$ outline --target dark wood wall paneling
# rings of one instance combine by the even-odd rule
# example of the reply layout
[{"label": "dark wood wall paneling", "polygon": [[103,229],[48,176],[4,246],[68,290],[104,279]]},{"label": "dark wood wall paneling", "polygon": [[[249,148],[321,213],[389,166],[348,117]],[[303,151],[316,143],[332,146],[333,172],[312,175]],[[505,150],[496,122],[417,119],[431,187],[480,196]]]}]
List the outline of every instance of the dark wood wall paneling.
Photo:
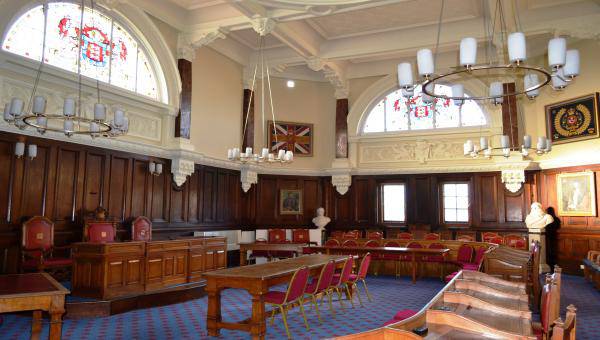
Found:
[{"label": "dark wood wall paneling", "polygon": [[[551,241],[551,259],[553,263],[557,263],[568,273],[582,274],[579,267],[589,250],[600,250],[600,218],[598,214],[594,217],[581,217],[555,216],[556,225],[548,230],[549,238]],[[540,177],[541,190],[540,203],[546,208],[551,208],[553,211],[558,212],[557,201],[557,175],[561,173],[588,171],[595,172],[597,209],[600,198],[600,165],[589,166],[569,167],[556,169],[542,170]]]},{"label": "dark wood wall paneling", "polygon": [[[0,132],[0,216],[0,257],[4,262],[0,263],[0,270],[14,270],[17,262],[21,222],[34,215],[44,215],[55,222],[55,238],[58,245],[82,240],[83,220],[99,206],[106,208],[111,218],[120,221],[118,232],[120,239],[129,239],[128,223],[137,216],[143,215],[151,218],[154,224],[154,237],[159,239],[189,234],[193,231],[228,229],[238,229],[241,210],[239,171],[196,165],[196,170],[180,188],[173,183],[168,160],[50,140]],[[18,139],[24,139],[27,144],[35,144],[39,147],[37,157],[32,160],[27,157],[17,159],[14,155],[14,147]],[[163,164],[163,174],[158,176],[149,175],[148,166],[150,161]]]}]

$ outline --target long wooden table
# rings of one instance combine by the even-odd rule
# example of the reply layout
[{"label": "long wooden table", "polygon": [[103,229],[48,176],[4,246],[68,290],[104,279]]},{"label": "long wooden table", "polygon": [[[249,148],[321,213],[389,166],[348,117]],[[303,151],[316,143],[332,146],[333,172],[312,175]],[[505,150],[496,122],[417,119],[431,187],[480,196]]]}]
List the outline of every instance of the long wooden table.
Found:
[{"label": "long wooden table", "polygon": [[302,254],[303,247],[307,246],[307,243],[276,243],[246,242],[238,243],[240,247],[240,266],[243,266],[247,264],[247,257],[248,251],[269,251],[273,252],[282,251],[291,251],[297,254]]},{"label": "long wooden table", "polygon": [[54,340],[58,340],[61,338],[62,324],[62,316],[65,312],[64,304],[66,295],[70,293],[68,290],[46,273],[29,273],[27,274],[17,274],[0,276],[0,313],[27,311],[33,311],[31,339],[39,339],[42,326],[42,311],[47,311],[51,316],[50,326],[49,339]]},{"label": "long wooden table", "polygon": [[[230,268],[204,273],[207,282],[206,291],[208,295],[207,328],[209,336],[218,336],[221,328],[246,331],[251,333],[253,339],[264,339],[266,333],[265,310],[263,295],[269,291],[269,287],[282,283],[288,282],[295,271],[304,266],[308,266],[314,276],[328,261],[333,260],[337,263],[341,263],[348,256],[338,255],[313,254],[262,264]],[[247,290],[252,297],[252,313],[251,318],[240,323],[226,322],[222,320],[221,309],[221,291],[227,288],[238,288]]]},{"label": "long wooden table", "polygon": [[418,261],[415,259],[419,256],[441,256],[445,262],[450,250],[450,249],[415,248],[401,247],[354,247],[332,246],[311,246],[306,248],[311,252],[323,252],[327,254],[364,254],[368,252],[372,254],[407,254],[411,255],[411,260],[412,280],[413,284],[416,283],[416,271]]}]

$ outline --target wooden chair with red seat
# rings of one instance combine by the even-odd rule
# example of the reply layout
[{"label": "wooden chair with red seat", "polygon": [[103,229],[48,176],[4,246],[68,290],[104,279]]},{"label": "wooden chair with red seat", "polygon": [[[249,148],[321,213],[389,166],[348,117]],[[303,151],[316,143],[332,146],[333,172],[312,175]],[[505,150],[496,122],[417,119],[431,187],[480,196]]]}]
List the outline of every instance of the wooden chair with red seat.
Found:
[{"label": "wooden chair with red seat", "polygon": [[357,247],[358,245],[358,243],[353,239],[347,239],[349,240],[345,240],[342,244],[342,247]]},{"label": "wooden chair with red seat", "polygon": [[343,235],[343,238],[346,239],[359,239],[361,235],[361,231],[359,230],[352,230],[347,232],[346,231]]},{"label": "wooden chair with red seat", "polygon": [[71,267],[73,260],[69,257],[54,257],[52,252],[56,249],[62,249],[71,251],[69,247],[56,247],[54,244],[54,225],[52,221],[42,216],[35,216],[23,223],[22,228],[21,257],[21,270],[38,271],[66,269]]},{"label": "wooden chair with red seat", "polygon": [[[406,255],[401,255],[401,262],[408,263],[412,262],[413,257],[414,255],[417,267],[416,271],[417,271],[419,278],[421,275],[421,264],[425,257],[419,256],[415,254],[408,254]],[[423,246],[421,243],[412,241],[414,242],[408,242],[407,248],[423,248]]]},{"label": "wooden chair with red seat", "polygon": [[340,230],[335,230],[331,232],[330,235],[331,238],[343,238],[344,232]]},{"label": "wooden chair with red seat", "polygon": [[285,229],[269,229],[268,232],[268,239],[269,243],[281,243],[285,242],[286,238],[286,233]]},{"label": "wooden chair with red seat", "polygon": [[559,317],[554,323],[552,330],[552,335],[551,340],[576,340],[576,314],[577,308],[572,304],[567,307],[566,316],[564,321]]},{"label": "wooden chair with red seat", "polygon": [[313,278],[312,280],[306,287],[304,294],[308,296],[312,300],[317,315],[320,323],[321,320],[317,302],[317,295],[321,295],[321,302],[327,295],[331,313],[335,317],[335,312],[333,306],[331,292],[328,288],[330,287],[333,276],[335,272],[335,262],[331,259],[321,270],[318,279]]},{"label": "wooden chair with red seat", "polygon": [[134,241],[152,241],[152,224],[150,220],[144,216],[139,216],[132,222],[131,229],[131,239]]},{"label": "wooden chair with red seat", "polygon": [[475,241],[475,237],[473,235],[465,234],[458,234],[456,238],[457,241],[468,242],[473,242]]},{"label": "wooden chair with red seat", "polygon": [[557,286],[553,281],[551,275],[546,275],[545,283],[542,289],[541,297],[540,316],[540,323],[533,323],[534,332],[539,339],[545,340],[549,339],[550,331],[552,328],[552,322],[558,318],[556,305],[559,301],[560,292],[557,290]]},{"label": "wooden chair with red seat", "polygon": [[[440,267],[440,278],[441,280],[444,276],[445,270],[444,265],[445,261],[445,257],[442,255],[429,255],[425,257],[425,262],[428,263],[434,263],[438,266]],[[439,243],[432,243],[427,247],[430,249],[442,249],[446,248],[443,244]]]},{"label": "wooden chair with red seat", "polygon": [[504,244],[508,246],[516,249],[527,250],[527,240],[524,236],[516,234],[508,234],[504,236]]},{"label": "wooden chair with red seat", "polygon": [[[380,258],[385,261],[394,261],[395,275],[399,277],[399,268],[402,255],[398,254],[392,254],[384,253]],[[384,247],[400,247],[400,243],[396,241],[388,241],[384,243]]]},{"label": "wooden chair with red seat", "polygon": [[379,240],[383,239],[383,233],[380,231],[367,231],[367,239],[372,240]]},{"label": "wooden chair with red seat", "polygon": [[292,241],[295,243],[307,243],[310,241],[309,230],[307,229],[293,229],[292,232]]},{"label": "wooden chair with red seat", "polygon": [[367,253],[362,259],[358,270],[356,274],[351,273],[349,277],[349,282],[354,289],[352,291],[356,293],[361,306],[363,306],[360,296],[357,284],[359,281],[363,283],[365,289],[365,293],[369,301],[373,301],[368,290],[367,285],[365,280],[367,275],[370,264],[372,257],[371,253]]},{"label": "wooden chair with red seat", "polygon": [[472,263],[474,249],[469,245],[467,244],[462,244],[459,248],[457,254],[457,258],[455,262],[462,267],[466,264],[468,264]]},{"label": "wooden chair with red seat", "polygon": [[397,239],[404,240],[412,240],[413,238],[413,237],[412,233],[408,232],[401,232],[397,234]]},{"label": "wooden chair with red seat", "polygon": [[424,236],[424,240],[440,240],[441,238],[440,234],[436,233],[428,233]]},{"label": "wooden chair with red seat", "polygon": [[480,270],[483,263],[484,258],[488,248],[483,246],[478,248],[476,252],[472,263],[464,263],[463,265],[463,269],[469,270],[478,271]]},{"label": "wooden chair with red seat", "polygon": [[350,288],[351,284],[349,280],[352,270],[354,264],[354,260],[353,256],[349,256],[347,260],[344,263],[342,269],[340,273],[335,273],[331,282],[330,289],[336,290],[338,298],[343,310],[344,306],[342,300],[342,292],[345,291],[347,296],[351,303],[352,307],[354,307],[353,297]]},{"label": "wooden chair with red seat", "polygon": [[327,240],[324,245],[327,247],[339,247],[340,245],[340,241],[336,239],[332,238],[331,238]]},{"label": "wooden chair with red seat", "polygon": [[[372,261],[376,264],[374,272],[375,275],[378,275],[378,272],[380,261],[383,260],[383,256],[378,254],[374,254],[376,255],[371,255]],[[366,242],[365,241],[364,247],[372,248],[376,248],[381,246],[380,241],[376,239],[371,239]]]},{"label": "wooden chair with red seat", "polygon": [[84,241],[94,243],[106,243],[115,242],[116,238],[116,222],[108,221],[86,221],[84,228]]},{"label": "wooden chair with red seat", "polygon": [[482,235],[482,241],[484,242],[491,243],[491,239],[501,237],[500,235],[494,232],[483,232]]},{"label": "wooden chair with red seat", "polygon": [[[309,267],[305,266],[298,269],[293,275],[287,288],[286,292],[278,291],[269,291],[264,296],[264,302],[278,308],[281,314],[288,338],[292,338],[288,327],[286,309],[288,310],[298,302],[303,317],[306,329],[310,330],[304,310],[304,292],[305,292],[310,272]],[[271,324],[274,324],[275,314],[276,309],[273,307],[271,320]]]}]

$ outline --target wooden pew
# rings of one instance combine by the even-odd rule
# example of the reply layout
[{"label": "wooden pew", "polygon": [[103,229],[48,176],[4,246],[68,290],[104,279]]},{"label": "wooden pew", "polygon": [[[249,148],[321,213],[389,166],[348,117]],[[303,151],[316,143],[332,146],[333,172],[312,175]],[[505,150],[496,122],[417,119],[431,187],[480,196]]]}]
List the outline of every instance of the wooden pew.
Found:
[{"label": "wooden pew", "polygon": [[567,307],[566,317],[564,322],[560,317],[554,323],[551,340],[576,340],[576,313],[577,309],[572,304]]}]

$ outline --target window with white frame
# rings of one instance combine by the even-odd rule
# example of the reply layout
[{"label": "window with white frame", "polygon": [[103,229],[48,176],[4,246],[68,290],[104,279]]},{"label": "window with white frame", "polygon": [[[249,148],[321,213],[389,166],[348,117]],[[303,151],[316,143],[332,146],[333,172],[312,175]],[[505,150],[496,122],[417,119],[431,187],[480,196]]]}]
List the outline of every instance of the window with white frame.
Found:
[{"label": "window with white frame", "polygon": [[444,222],[459,223],[465,223],[469,222],[469,184],[465,182],[461,183],[458,182],[454,183],[444,183],[442,188],[443,204],[443,216]]},{"label": "window with white frame", "polygon": [[383,222],[403,222],[406,220],[405,213],[405,184],[384,184],[381,186],[382,190],[381,194],[382,198]]},{"label": "window with white frame", "polygon": [[[388,94],[373,107],[369,113],[362,128],[362,133],[395,132],[418,130],[483,126],[487,124],[487,119],[481,108],[475,101],[465,100],[462,106],[456,105],[452,100],[435,98],[432,104],[425,104],[422,100],[421,85],[415,88],[412,98],[403,98],[401,90],[395,90]],[[451,86],[441,84],[437,84],[434,89],[434,93],[448,96],[452,96]]]},{"label": "window with white frame", "polygon": [[[9,29],[2,44],[3,50],[38,61],[44,56],[44,63],[134,92],[159,101],[159,90],[155,67],[148,57],[148,50],[121,24],[97,8],[85,7],[82,16],[81,5],[69,2],[50,2],[46,5],[36,6],[19,17]],[[42,52],[45,35],[46,49]],[[46,27],[44,28],[45,17],[46,15]]]}]

